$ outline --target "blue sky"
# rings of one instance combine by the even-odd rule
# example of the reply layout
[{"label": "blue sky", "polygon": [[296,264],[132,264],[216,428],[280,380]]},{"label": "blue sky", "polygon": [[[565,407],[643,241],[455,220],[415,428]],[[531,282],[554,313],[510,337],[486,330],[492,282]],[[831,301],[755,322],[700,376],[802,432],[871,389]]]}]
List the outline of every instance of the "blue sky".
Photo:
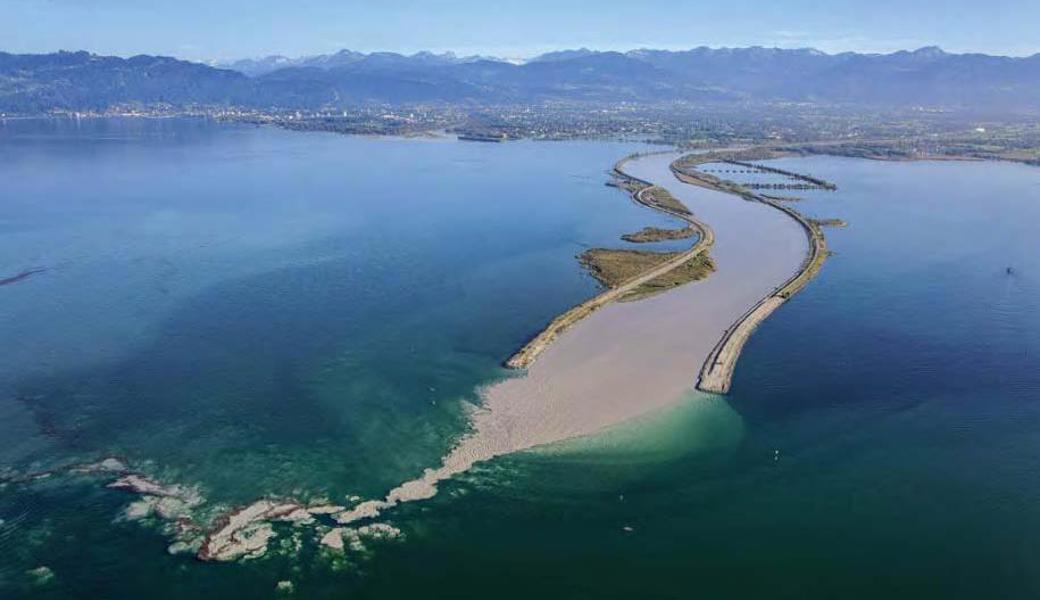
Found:
[{"label": "blue sky", "polygon": [[47,52],[65,48],[126,56],[141,53],[172,55],[197,61],[281,54],[292,56],[329,52],[344,48],[366,51],[385,50],[409,53],[422,50],[523,57],[554,49],[582,47],[622,50],[640,47],[682,49],[700,46],[745,46],[814,47],[828,52],[851,51],[884,52],[936,44],[950,51],[1024,55],[1040,52],[1040,0],[713,0],[601,0],[577,2],[566,0],[439,0],[423,2],[410,0],[357,1],[309,0],[0,0],[0,50],[11,52]]}]

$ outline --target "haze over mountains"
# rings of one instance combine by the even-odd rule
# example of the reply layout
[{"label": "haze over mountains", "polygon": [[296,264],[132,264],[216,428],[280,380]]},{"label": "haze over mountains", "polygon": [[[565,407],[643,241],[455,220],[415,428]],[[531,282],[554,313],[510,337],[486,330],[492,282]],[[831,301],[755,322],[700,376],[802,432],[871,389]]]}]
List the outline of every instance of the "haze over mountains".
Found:
[{"label": "haze over mountains", "polygon": [[368,54],[344,49],[335,53],[291,58],[280,55],[272,55],[261,58],[254,58],[222,62],[216,62],[211,66],[238,71],[252,77],[291,67],[313,67],[323,69],[329,69],[351,65],[363,61],[403,64],[407,62],[417,65],[438,66],[474,62],[481,60],[502,61],[502,59],[478,56],[459,57],[450,52],[438,54],[427,52],[420,52],[409,56],[388,52],[380,52]]},{"label": "haze over mountains", "polygon": [[880,106],[967,108],[992,112],[1032,112],[1040,110],[1040,54],[1022,58],[973,54],[951,54],[934,47],[884,54],[828,54],[811,49],[737,48],[714,49],[704,47],[683,51],[641,49],[622,53],[575,50],[553,52],[519,64],[499,59],[423,53],[408,56],[392,53],[362,53],[345,50],[333,54],[293,59],[277,56],[213,66],[156,56],[106,57],[78,51],[29,56],[0,53],[0,111],[31,113],[50,110],[99,110],[126,103],[291,108],[349,107],[364,103],[406,104],[411,103],[517,104],[551,101],[590,102],[762,102],[783,101]]}]

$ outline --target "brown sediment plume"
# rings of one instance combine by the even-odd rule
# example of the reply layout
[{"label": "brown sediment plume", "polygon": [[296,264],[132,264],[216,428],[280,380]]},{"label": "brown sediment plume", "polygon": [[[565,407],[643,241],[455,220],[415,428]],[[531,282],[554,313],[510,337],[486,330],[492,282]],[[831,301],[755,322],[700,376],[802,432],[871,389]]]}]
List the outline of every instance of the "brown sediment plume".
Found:
[{"label": "brown sediment plume", "polygon": [[[768,211],[747,210],[724,198],[712,198],[702,208],[713,214],[726,214],[728,272],[722,265],[716,275],[692,286],[637,303],[612,302],[638,286],[629,280],[558,318],[554,323],[526,348],[545,353],[539,361],[521,354],[527,369],[522,376],[501,381],[481,391],[482,407],[473,413],[470,433],[465,435],[437,467],[425,470],[420,476],[395,487],[383,498],[367,501],[335,517],[343,525],[374,519],[401,503],[426,499],[436,495],[439,483],[469,469],[472,465],[499,456],[598,432],[675,402],[694,385],[696,377],[691,371],[704,362],[727,322],[740,315],[733,311],[734,303],[749,305],[774,286],[769,281],[782,280],[797,268],[804,253],[803,241],[794,225]],[[642,192],[653,184],[631,177],[622,188],[635,190],[636,202],[653,202]],[[779,240],[784,244],[758,259],[748,249],[767,240]],[[715,244],[715,232],[699,221],[705,246]],[[656,273],[637,283],[646,283],[662,273]],[[586,317],[579,327],[567,327]]]},{"label": "brown sediment plume", "polygon": [[[661,254],[661,259],[628,251],[591,250],[582,255],[583,264],[590,267],[597,278],[612,289],[563,313],[505,363],[510,368],[525,368],[565,330],[610,301],[637,298],[646,294],[653,280],[661,284],[665,275],[701,255],[715,241],[710,227],[694,218],[688,208],[665,189],[626,174],[622,167],[632,156],[618,162],[613,171],[619,180],[616,186],[631,191],[636,202],[690,222],[688,226],[701,234],[701,241],[685,254],[671,256],[672,264]],[[682,182],[740,196],[746,200],[762,202],[787,214],[804,227],[810,242],[810,253],[798,274],[779,288],[775,294],[784,300],[798,291],[818,272],[827,256],[821,226],[844,226],[844,221],[837,219],[818,221],[807,219],[795,210],[779,203],[790,199],[761,194],[747,187],[698,170],[696,166],[707,163],[720,162],[781,175],[803,181],[806,186],[829,190],[837,189],[836,185],[823,179],[749,161],[795,156],[795,152],[777,148],[757,147],[748,149],[716,151],[686,155],[671,163],[672,173]],[[775,309],[763,312],[761,302],[751,308],[740,321],[729,328],[719,345],[731,344],[726,350],[718,349],[709,360],[716,361],[729,358],[735,363],[742,346],[756,325]],[[733,366],[720,362],[716,368],[710,362],[701,369],[704,374],[715,368],[729,371],[729,376],[702,375],[701,379],[708,382],[697,388],[722,394],[728,391]],[[687,271],[690,281],[698,279],[715,268],[709,259],[703,258]],[[631,274],[640,266],[647,268],[641,278]],[[705,246],[700,247],[706,235],[711,235]],[[629,281],[618,281],[626,275],[633,276]],[[739,326],[745,319],[752,319],[743,327]],[[748,334],[734,336],[737,330]],[[623,255],[627,260],[616,260]]]}]

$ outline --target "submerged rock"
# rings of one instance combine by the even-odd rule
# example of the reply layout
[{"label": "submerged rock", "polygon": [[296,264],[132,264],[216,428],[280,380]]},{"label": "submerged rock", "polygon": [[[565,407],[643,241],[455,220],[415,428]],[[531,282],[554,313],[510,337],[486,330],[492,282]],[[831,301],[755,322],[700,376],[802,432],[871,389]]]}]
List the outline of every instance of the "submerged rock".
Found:
[{"label": "submerged rock", "polygon": [[[81,463],[53,470],[21,475],[8,470],[3,472],[4,478],[16,482],[28,482],[58,474],[98,475],[105,474],[116,478],[105,487],[138,495],[122,510],[121,519],[144,521],[158,528],[171,539],[166,551],[171,554],[192,554],[203,561],[227,561],[256,558],[268,552],[271,542],[277,535],[274,524],[280,522],[289,523],[295,528],[312,527],[319,531],[327,531],[327,526],[318,522],[338,518],[350,510],[346,506],[332,503],[328,498],[313,498],[310,503],[289,499],[264,498],[222,514],[211,522],[204,516],[212,513],[212,509],[203,511],[206,500],[196,486],[166,483],[130,469],[124,461],[114,457],[109,457],[90,463]],[[339,528],[326,533],[320,540],[323,545],[340,550],[348,547],[353,550],[363,551],[362,537],[385,539],[395,537],[396,528],[377,524],[359,529]],[[276,550],[282,554],[295,554],[302,546],[302,534],[298,531],[280,542]],[[26,573],[38,580],[48,580],[54,576],[45,566]],[[351,502],[360,501],[359,497],[350,497]]]},{"label": "submerged rock", "polygon": [[172,555],[187,554],[193,554],[198,551],[198,547],[186,541],[179,540],[170,544],[167,548],[167,552]]},{"label": "submerged rock", "polygon": [[401,530],[387,523],[374,523],[359,528],[357,531],[359,536],[377,540],[392,540],[402,538],[403,534]]},{"label": "submerged rock", "polygon": [[128,474],[107,485],[107,487],[139,494],[142,498],[130,504],[124,511],[124,517],[132,521],[154,516],[171,521],[184,518],[191,509],[203,503],[203,498],[197,489],[179,485],[164,485],[143,475],[135,474]]},{"label": "submerged rock", "polygon": [[228,560],[238,558],[248,559],[261,557],[266,553],[270,540],[276,536],[271,524],[267,522],[253,523],[237,532],[235,536],[235,546],[231,548],[225,548],[227,558],[218,558],[218,560]]},{"label": "submerged rock", "polygon": [[268,499],[264,499],[220,517],[217,521],[216,527],[205,539],[197,555],[200,560],[213,561],[229,561],[244,557],[250,558],[262,555],[266,550],[268,541],[276,535],[269,521],[284,520],[302,509],[301,505],[291,502],[282,502]]},{"label": "submerged rock", "polygon": [[374,523],[358,528],[339,527],[332,529],[323,535],[320,541],[321,545],[337,551],[348,549],[355,552],[363,552],[367,550],[363,542],[365,539],[382,541],[399,539],[404,535],[397,527],[384,523]]},{"label": "submerged rock", "polygon": [[177,499],[189,505],[194,506],[202,503],[204,499],[196,487],[174,484],[165,485],[145,476],[138,474],[128,474],[111,483],[107,487],[115,489],[119,489],[145,495]]},{"label": "submerged rock", "polygon": [[342,551],[344,547],[344,541],[342,535],[344,528],[334,528],[321,537],[320,544],[329,548]]},{"label": "submerged rock", "polygon": [[124,516],[130,520],[138,520],[153,516],[157,516],[165,520],[174,520],[189,514],[190,509],[197,505],[197,502],[171,496],[144,496],[143,498],[128,505],[124,512]]},{"label": "submerged rock", "polygon": [[306,508],[300,507],[285,515],[280,517],[276,520],[290,522],[297,526],[313,524],[315,520],[311,513]]},{"label": "submerged rock", "polygon": [[312,515],[323,515],[339,513],[347,509],[344,506],[328,504],[323,504],[306,508],[306,511]]},{"label": "submerged rock", "polygon": [[78,466],[71,469],[72,473],[82,474],[101,473],[124,473],[129,471],[129,467],[122,461],[113,457],[108,457],[96,462]]},{"label": "submerged rock", "polygon": [[119,489],[145,495],[162,496],[177,496],[175,486],[166,487],[144,476],[136,474],[129,474],[107,485],[107,487],[114,489]]},{"label": "submerged rock", "polygon": [[339,523],[346,524],[362,519],[378,517],[382,510],[391,506],[388,502],[380,500],[369,500],[358,505],[351,509],[342,511],[332,517]]},{"label": "submerged rock", "polygon": [[51,569],[46,566],[39,566],[26,572],[33,586],[43,586],[49,584],[55,579],[55,575]]}]

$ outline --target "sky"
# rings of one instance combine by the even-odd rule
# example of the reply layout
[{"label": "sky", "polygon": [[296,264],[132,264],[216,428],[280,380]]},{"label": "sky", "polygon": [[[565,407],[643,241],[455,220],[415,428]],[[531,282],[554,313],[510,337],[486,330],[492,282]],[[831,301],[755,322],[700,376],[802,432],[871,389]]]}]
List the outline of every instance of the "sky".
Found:
[{"label": "sky", "polygon": [[23,53],[82,50],[111,55],[162,54],[191,60],[212,61],[280,54],[294,56],[328,53],[341,49],[411,53],[422,50],[523,58],[556,49],[585,47],[601,50],[626,50],[636,48],[685,49],[700,46],[741,46],[812,47],[828,52],[886,52],[935,45],[952,52],[977,52],[1022,56],[1040,52],[1040,0],[621,0],[426,0],[345,1],[341,0],[0,0],[0,51]]}]

